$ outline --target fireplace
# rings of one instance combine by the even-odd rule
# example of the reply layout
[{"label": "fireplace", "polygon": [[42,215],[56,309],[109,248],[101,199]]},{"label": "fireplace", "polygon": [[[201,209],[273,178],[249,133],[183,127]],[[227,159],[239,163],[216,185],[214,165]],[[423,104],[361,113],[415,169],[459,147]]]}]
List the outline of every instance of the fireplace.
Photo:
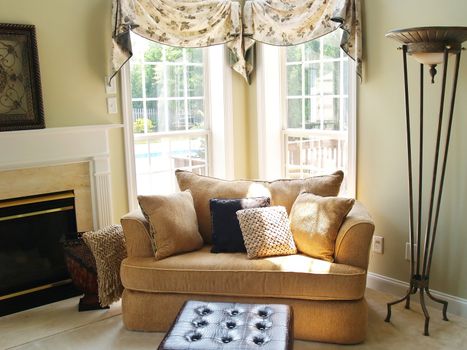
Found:
[{"label": "fireplace", "polygon": [[0,200],[0,267],[0,282],[0,314],[5,314],[44,303],[44,298],[52,300],[59,300],[73,293],[63,254],[63,241],[66,237],[76,234],[77,228],[75,205],[75,196],[73,191],[65,191],[24,197]]},{"label": "fireplace", "polygon": [[[77,294],[69,282],[60,241],[68,233],[99,229],[114,222],[112,208],[109,138],[110,129],[115,129],[117,133],[122,125],[94,125],[84,126],[3,132],[0,136],[0,149],[9,151],[0,153],[0,197],[2,216],[11,218],[0,221],[0,315],[6,314],[55,301],[58,295],[60,299]],[[21,215],[25,222],[19,225],[19,229],[10,227],[16,215]],[[53,231],[47,233],[51,238],[46,240],[42,230],[38,229],[40,223]],[[25,267],[30,268],[30,281],[21,272]],[[49,244],[49,256],[42,255],[45,243]],[[53,213],[55,217],[56,223],[45,222]],[[13,273],[11,269],[14,261],[17,272]],[[26,251],[17,252],[18,246]],[[37,215],[29,214],[46,211]],[[22,238],[22,243],[14,240]],[[5,237],[6,245],[1,239]],[[32,209],[21,212],[25,208]]]}]

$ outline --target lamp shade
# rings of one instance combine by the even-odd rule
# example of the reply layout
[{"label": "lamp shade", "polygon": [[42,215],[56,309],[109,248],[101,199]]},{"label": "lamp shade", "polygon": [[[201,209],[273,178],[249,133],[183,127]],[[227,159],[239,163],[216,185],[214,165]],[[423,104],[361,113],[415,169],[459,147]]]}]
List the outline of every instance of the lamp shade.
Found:
[{"label": "lamp shade", "polygon": [[451,55],[460,51],[462,43],[467,40],[467,27],[442,27],[436,26],[434,27],[421,27],[393,30],[387,33],[386,36],[399,42],[407,46],[407,52],[420,63],[430,65],[430,66],[439,64],[443,62],[443,54],[446,47]]}]

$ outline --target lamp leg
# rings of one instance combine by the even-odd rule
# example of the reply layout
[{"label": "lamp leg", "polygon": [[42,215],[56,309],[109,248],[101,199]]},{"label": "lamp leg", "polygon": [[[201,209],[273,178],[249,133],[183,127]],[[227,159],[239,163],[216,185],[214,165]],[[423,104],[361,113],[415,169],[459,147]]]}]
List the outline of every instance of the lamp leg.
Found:
[{"label": "lamp leg", "polygon": [[439,303],[443,305],[443,320],[445,321],[449,321],[449,319],[447,317],[447,312],[448,302],[435,297],[430,293],[429,288],[425,288],[426,294],[434,301]]},{"label": "lamp leg", "polygon": [[406,302],[405,308],[408,309],[410,309],[410,304],[411,296],[409,295],[413,294],[417,294],[416,293],[418,289],[417,286],[413,285],[414,286],[411,286],[410,292],[407,297]]},{"label": "lamp leg", "polygon": [[405,307],[406,309],[410,309],[410,295],[413,293],[411,292],[407,295]]},{"label": "lamp leg", "polygon": [[424,333],[425,336],[429,336],[429,324],[430,318],[429,313],[426,307],[424,294],[424,290],[422,287],[420,290],[420,301],[423,312],[425,316]]},{"label": "lamp leg", "polygon": [[[387,315],[385,319],[385,322],[390,322],[391,314],[391,308],[392,306],[402,302],[405,300],[411,299],[410,298],[410,293],[411,295],[413,288],[411,284],[405,296],[400,299],[397,300],[389,303],[387,303]],[[406,303],[406,307],[407,309],[407,305]]]}]

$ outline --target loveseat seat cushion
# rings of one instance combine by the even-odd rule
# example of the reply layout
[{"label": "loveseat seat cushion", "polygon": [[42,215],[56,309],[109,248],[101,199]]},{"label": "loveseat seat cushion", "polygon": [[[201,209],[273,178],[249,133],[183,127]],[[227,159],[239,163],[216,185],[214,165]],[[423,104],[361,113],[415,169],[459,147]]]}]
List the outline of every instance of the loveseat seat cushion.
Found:
[{"label": "loveseat seat cushion", "polygon": [[125,288],[136,291],[159,293],[175,293],[254,297],[271,297],[290,298],[308,300],[357,300],[362,298],[364,294],[366,281],[366,273],[363,269],[346,265],[327,262],[299,254],[286,256],[272,257],[255,260],[249,260],[245,253],[228,253],[214,254],[210,253],[210,246],[205,246],[200,250],[171,257],[157,261],[153,258],[129,257],[123,261],[121,269],[122,282]]},{"label": "loveseat seat cushion", "polygon": [[202,236],[205,243],[212,244],[211,229],[211,220],[209,204],[209,200],[213,198],[224,198],[267,197],[271,198],[271,206],[284,206],[289,214],[293,204],[299,193],[303,191],[315,194],[321,196],[337,196],[344,176],[341,170],[329,175],[317,176],[301,179],[283,179],[269,182],[265,181],[236,180],[232,181],[224,180],[206,176],[199,175],[188,171],[181,170],[177,170],[175,174],[181,191],[189,189],[192,194],[199,227],[199,231]]}]

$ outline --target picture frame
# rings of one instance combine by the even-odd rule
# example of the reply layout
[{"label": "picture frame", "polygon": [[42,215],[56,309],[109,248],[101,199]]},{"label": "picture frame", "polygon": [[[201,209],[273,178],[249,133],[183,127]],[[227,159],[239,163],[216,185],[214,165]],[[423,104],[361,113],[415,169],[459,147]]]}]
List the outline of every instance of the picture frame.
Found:
[{"label": "picture frame", "polygon": [[38,54],[37,47],[35,25],[9,24],[4,24],[0,23],[0,131],[5,131],[29,129],[39,129],[45,127]]}]

